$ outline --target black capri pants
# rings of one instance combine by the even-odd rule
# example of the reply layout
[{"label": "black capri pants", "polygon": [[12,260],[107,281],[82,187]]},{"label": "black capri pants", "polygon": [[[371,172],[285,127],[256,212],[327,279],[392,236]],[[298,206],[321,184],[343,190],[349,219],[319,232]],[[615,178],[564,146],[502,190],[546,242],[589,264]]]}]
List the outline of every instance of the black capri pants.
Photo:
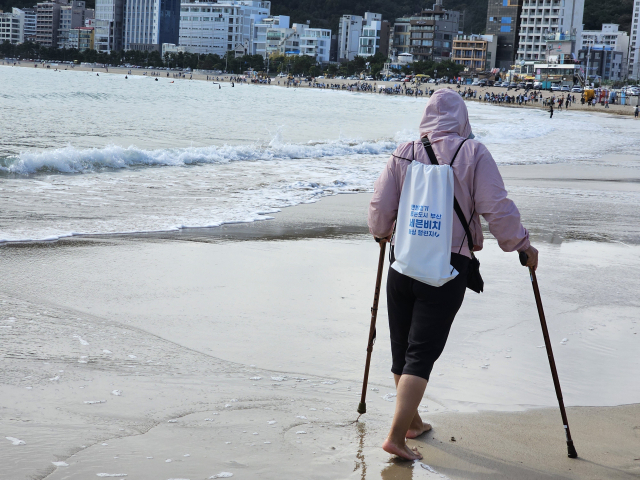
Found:
[{"label": "black capri pants", "polygon": [[460,273],[457,277],[440,287],[434,287],[420,282],[389,268],[387,284],[387,300],[393,364],[391,371],[398,375],[409,374],[428,380],[435,362],[443,352],[453,321],[462,304],[466,290],[468,269],[470,260],[467,256],[451,253],[451,265]]}]

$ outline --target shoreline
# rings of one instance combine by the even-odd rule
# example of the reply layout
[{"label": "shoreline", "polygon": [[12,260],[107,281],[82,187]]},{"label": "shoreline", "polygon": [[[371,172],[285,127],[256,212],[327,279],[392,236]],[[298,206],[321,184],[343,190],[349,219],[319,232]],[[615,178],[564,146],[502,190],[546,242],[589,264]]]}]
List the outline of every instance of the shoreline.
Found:
[{"label": "shoreline", "polygon": [[[580,460],[569,460],[544,352],[536,347],[541,341],[528,279],[514,257],[501,253],[492,241],[481,254],[488,288],[484,295],[467,298],[420,408],[423,416],[435,429],[409,444],[418,447],[425,458],[417,464],[398,462],[380,448],[394,410],[393,380],[389,378],[389,339],[384,319],[385,299],[381,299],[381,313],[367,399],[368,413],[355,423],[378,246],[356,230],[365,222],[366,195],[341,195],[283,211],[279,219],[257,225],[228,225],[215,240],[204,234],[64,242],[51,249],[33,245],[2,251],[5,276],[0,282],[0,327],[2,362],[0,392],[6,404],[0,425],[5,435],[26,443],[15,447],[8,440],[0,446],[10,480],[91,478],[100,473],[126,473],[129,478],[205,478],[227,471],[239,478],[306,479],[311,468],[315,479],[406,480],[489,478],[498,480],[558,478],[576,480],[632,480],[640,473],[640,439],[636,434],[640,403],[611,406],[574,406],[594,393],[575,384],[600,382],[593,374],[624,378],[628,373],[589,357],[613,347],[620,352],[634,352],[625,316],[633,318],[636,310],[608,310],[606,326],[589,333],[599,345],[595,351],[587,338],[571,334],[568,346],[557,345],[564,331],[577,331],[572,322],[601,321],[599,312],[567,290],[561,302],[550,286],[567,283],[553,271],[579,266],[582,253],[550,243],[541,245],[543,264],[539,273],[572,433]],[[605,272],[617,265],[622,246],[597,247]],[[522,389],[522,377],[541,400],[525,403],[512,396]],[[477,402],[481,383],[501,404]],[[457,380],[465,384],[464,402],[450,397]],[[583,283],[590,279],[580,267],[575,273]],[[480,369],[480,355],[491,368]],[[615,381],[597,390],[614,390]]]},{"label": "shoreline", "polygon": [[[232,78],[237,76],[228,74],[216,75],[199,74],[190,72],[185,74],[185,78],[180,77],[166,76],[167,70],[161,70],[138,68],[112,67],[97,67],[62,65],[58,71],[73,71],[120,75],[127,75],[130,70],[132,75],[173,81],[184,80],[193,80],[226,84],[232,83]],[[582,105],[579,100],[570,106],[569,111],[589,112],[633,117],[635,105],[611,105],[608,109],[599,104],[595,107]],[[508,93],[513,96],[523,92],[508,91],[500,87],[476,87],[469,85],[464,85],[458,90],[457,85],[445,84],[438,85],[432,84],[421,84],[420,89],[437,89],[448,88],[456,91],[470,89],[478,91],[478,97],[488,92],[497,94]],[[358,83],[388,87],[392,87],[400,82],[339,80],[335,79],[322,79],[319,83],[343,85],[354,85]],[[538,110],[548,111],[548,107],[543,106],[541,101],[531,105],[516,105],[503,103],[495,105],[472,98],[464,101],[501,107],[539,109]],[[293,89],[302,88],[319,89],[304,82],[295,88],[277,84],[278,80],[285,83],[285,79],[272,78],[272,84],[255,84],[259,86],[289,88]],[[543,98],[564,96],[567,92],[553,92],[543,91]],[[351,93],[358,93],[375,96],[382,95],[376,92],[340,90]],[[22,61],[15,67],[28,68],[33,68],[34,63]],[[36,67],[47,70],[46,65],[55,65],[55,62],[46,62]],[[568,110],[563,108],[562,110],[554,109],[554,116]],[[218,81],[207,80],[207,77],[222,78]],[[414,98],[403,94],[389,96],[407,97]],[[254,85],[250,83],[241,83],[238,85],[247,86]],[[417,98],[429,99],[427,94]],[[636,103],[640,103],[640,97],[635,97]],[[176,71],[169,71],[169,75],[174,75]],[[53,71],[59,67],[54,67],[47,69]],[[162,75],[152,75],[161,71]],[[7,64],[2,66],[13,67],[13,65]],[[577,100],[580,94],[574,94]],[[330,87],[322,90],[332,90]],[[629,102],[633,102],[632,96]]]}]

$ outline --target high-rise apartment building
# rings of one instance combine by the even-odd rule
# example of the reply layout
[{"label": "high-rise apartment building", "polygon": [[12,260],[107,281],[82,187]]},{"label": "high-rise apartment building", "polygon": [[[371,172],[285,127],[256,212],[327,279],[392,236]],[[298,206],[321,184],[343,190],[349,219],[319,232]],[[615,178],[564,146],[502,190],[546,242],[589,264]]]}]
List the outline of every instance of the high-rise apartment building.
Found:
[{"label": "high-rise apartment building", "polygon": [[359,49],[359,41],[361,34],[364,20],[363,17],[355,15],[344,15],[340,18],[338,30],[338,61],[343,62],[352,60],[358,55]]},{"label": "high-rise apartment building", "polygon": [[37,10],[36,6],[31,8],[25,8],[21,10],[24,12],[24,41],[27,42],[27,41],[34,42],[36,41],[37,17]]},{"label": "high-rise apartment building", "polygon": [[123,34],[124,0],[96,0],[95,5],[95,16],[94,47],[98,52],[108,53],[112,51],[120,51],[123,47]]},{"label": "high-rise apartment building", "polygon": [[373,56],[379,52],[387,56],[389,52],[390,30],[390,23],[382,18],[381,14],[367,12],[365,15],[361,35],[359,38],[359,44],[358,55],[362,57],[368,57]]},{"label": "high-rise apartment building", "polygon": [[523,0],[489,0],[488,5],[486,31],[486,35],[494,35],[497,39],[497,47],[495,63],[496,68],[507,70],[511,68],[514,63],[519,43],[519,31]]},{"label": "high-rise apartment building", "polygon": [[431,60],[438,62],[451,59],[453,41],[455,37],[459,32],[461,12],[445,10],[442,6],[441,0],[438,0],[439,3],[435,4],[432,10],[426,10],[416,15],[411,18],[410,51],[416,61],[422,61]]},{"label": "high-rise apartment building", "polygon": [[59,22],[60,10],[62,4],[57,2],[42,2],[37,4],[36,42],[45,47],[56,47]]},{"label": "high-rise apartment building", "polygon": [[58,39],[57,44],[58,48],[73,48],[69,42],[69,33],[71,29],[83,27],[85,23],[85,18],[93,18],[93,9],[85,9],[85,1],[77,0],[72,0],[69,4],[61,6],[58,27]]},{"label": "high-rise apartment building", "polygon": [[233,51],[240,48],[246,53],[250,53],[252,44],[252,34],[254,27],[270,15],[271,1],[252,0],[190,1],[183,0],[180,11],[179,46],[186,46],[188,52],[197,53],[211,53],[223,56],[229,51]]},{"label": "high-rise apartment building", "polygon": [[640,23],[639,19],[640,15],[640,0],[635,0],[634,3],[632,15],[632,25],[630,43],[628,67],[628,77],[637,81],[640,80]]},{"label": "high-rise apartment building", "polygon": [[11,12],[0,13],[0,43],[8,42],[12,44],[24,43],[24,11],[14,7]]},{"label": "high-rise apartment building", "polygon": [[126,0],[124,8],[124,33],[123,50],[160,51],[163,43],[177,44],[179,40],[180,16],[181,0]]},{"label": "high-rise apartment building", "polygon": [[582,26],[585,0],[523,0],[520,25],[518,50],[516,60],[521,61],[547,62],[549,55],[547,51],[547,39],[559,35],[564,39],[573,42],[572,55],[577,55],[578,41],[582,34]]}]

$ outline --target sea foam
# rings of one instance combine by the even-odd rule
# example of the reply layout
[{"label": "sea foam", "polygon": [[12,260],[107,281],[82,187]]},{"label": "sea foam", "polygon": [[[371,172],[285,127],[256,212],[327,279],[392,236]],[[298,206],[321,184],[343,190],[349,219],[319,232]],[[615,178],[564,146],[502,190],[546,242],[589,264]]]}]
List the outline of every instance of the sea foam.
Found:
[{"label": "sea foam", "polygon": [[37,174],[88,173],[137,167],[188,166],[204,164],[224,164],[232,162],[281,159],[299,159],[333,157],[357,155],[374,155],[391,153],[397,147],[397,142],[390,140],[360,142],[345,140],[323,142],[310,142],[306,144],[295,144],[272,142],[267,146],[252,145],[195,147],[170,149],[145,150],[132,146],[127,148],[112,145],[101,148],[79,149],[72,146],[36,152],[23,152],[16,156],[0,158],[0,173],[22,175]]}]

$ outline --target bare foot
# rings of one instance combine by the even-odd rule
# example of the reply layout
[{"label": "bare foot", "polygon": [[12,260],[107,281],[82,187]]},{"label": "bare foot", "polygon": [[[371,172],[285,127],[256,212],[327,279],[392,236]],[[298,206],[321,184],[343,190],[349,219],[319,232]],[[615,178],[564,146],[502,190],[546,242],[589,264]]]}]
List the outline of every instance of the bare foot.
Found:
[{"label": "bare foot", "polygon": [[422,423],[422,427],[419,426],[415,427],[413,426],[415,425],[411,425],[410,429],[407,431],[406,436],[407,439],[412,439],[416,438],[425,433],[430,431],[433,427],[431,425],[425,422],[420,422]]},{"label": "bare foot", "polygon": [[417,446],[411,449],[403,442],[399,444],[393,442],[388,439],[386,439],[382,446],[383,450],[389,453],[397,456],[407,460],[419,460],[423,458],[417,449]]}]

